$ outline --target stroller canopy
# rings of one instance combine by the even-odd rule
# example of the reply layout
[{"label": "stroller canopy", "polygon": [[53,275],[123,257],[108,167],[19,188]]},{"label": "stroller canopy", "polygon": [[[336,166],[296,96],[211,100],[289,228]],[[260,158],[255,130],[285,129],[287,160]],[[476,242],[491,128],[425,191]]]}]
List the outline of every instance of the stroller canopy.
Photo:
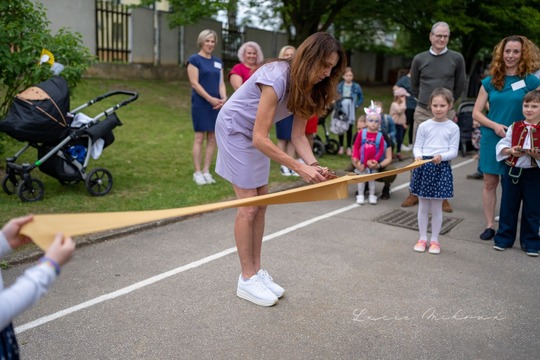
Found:
[{"label": "stroller canopy", "polygon": [[0,123],[0,131],[4,132],[15,139],[24,142],[28,142],[48,144],[53,144],[67,136],[70,130],[71,117],[67,116],[70,104],[69,97],[69,89],[66,80],[58,75],[33,87],[28,88],[16,96],[7,116]]}]

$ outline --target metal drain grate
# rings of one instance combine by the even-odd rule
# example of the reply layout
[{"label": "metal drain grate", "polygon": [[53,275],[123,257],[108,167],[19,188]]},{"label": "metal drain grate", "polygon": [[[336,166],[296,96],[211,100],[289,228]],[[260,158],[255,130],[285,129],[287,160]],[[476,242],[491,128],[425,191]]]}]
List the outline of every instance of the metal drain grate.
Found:
[{"label": "metal drain grate", "polygon": [[[389,225],[407,228],[413,230],[418,230],[417,213],[403,210],[397,209],[391,212],[386,214],[382,216],[376,220],[377,222]],[[440,234],[445,234],[464,219],[458,218],[454,218],[443,216],[442,228],[441,229]],[[431,230],[431,220],[428,226],[428,232],[432,231]]]}]

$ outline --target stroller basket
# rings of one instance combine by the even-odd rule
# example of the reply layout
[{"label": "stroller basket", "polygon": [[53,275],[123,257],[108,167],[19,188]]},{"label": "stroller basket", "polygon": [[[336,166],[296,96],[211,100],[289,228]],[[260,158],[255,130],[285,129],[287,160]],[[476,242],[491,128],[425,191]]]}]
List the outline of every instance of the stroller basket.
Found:
[{"label": "stroller basket", "polygon": [[[82,180],[82,174],[73,161],[68,160],[73,155],[64,150],[58,150],[58,152],[39,165],[39,169],[44,173],[50,176],[65,182],[69,182]],[[103,149],[114,142],[114,134],[112,130],[117,126],[123,125],[115,112],[105,118],[106,119],[91,127],[82,130],[82,134],[88,135],[94,144],[100,138],[104,140],[104,144]],[[69,148],[73,146],[82,146],[87,152],[88,141],[83,137],[68,143],[65,148]],[[54,148],[49,146],[40,146],[38,149],[38,158],[44,158]]]}]

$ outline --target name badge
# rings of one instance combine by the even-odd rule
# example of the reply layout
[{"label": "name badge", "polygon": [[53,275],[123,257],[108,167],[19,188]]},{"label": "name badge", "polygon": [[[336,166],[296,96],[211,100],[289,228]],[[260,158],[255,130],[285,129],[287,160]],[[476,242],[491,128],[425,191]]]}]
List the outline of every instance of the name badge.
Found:
[{"label": "name badge", "polygon": [[526,85],[524,80],[521,80],[511,84],[512,90],[515,91],[516,91],[525,87]]},{"label": "name badge", "polygon": [[222,69],[222,64],[219,62],[214,62],[214,67],[218,69]]}]

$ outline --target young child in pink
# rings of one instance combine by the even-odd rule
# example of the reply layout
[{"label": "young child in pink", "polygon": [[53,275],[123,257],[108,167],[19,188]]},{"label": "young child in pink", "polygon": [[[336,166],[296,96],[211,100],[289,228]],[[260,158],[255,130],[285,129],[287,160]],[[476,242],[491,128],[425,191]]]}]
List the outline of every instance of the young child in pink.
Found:
[{"label": "young child in pink", "polygon": [[[369,174],[376,173],[381,167],[380,163],[384,158],[387,145],[385,141],[382,133],[379,129],[381,119],[380,108],[375,106],[372,101],[370,108],[364,108],[366,115],[366,120],[367,126],[358,133],[353,147],[352,162],[355,168],[355,173],[360,174]],[[377,197],[375,194],[375,181],[368,181],[369,187],[369,195],[368,199],[370,204],[377,204]],[[364,190],[367,183],[363,182],[358,184],[358,194],[356,198],[356,202],[361,205],[365,203]]]}]

